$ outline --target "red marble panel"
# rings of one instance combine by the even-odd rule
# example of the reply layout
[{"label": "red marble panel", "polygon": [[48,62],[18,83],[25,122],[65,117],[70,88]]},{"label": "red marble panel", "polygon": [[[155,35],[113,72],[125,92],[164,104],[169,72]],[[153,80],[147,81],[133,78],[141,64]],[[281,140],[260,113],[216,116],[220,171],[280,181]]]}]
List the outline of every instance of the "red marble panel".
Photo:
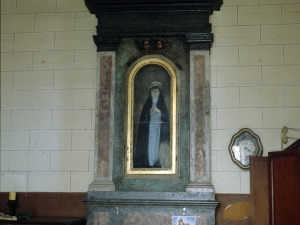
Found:
[{"label": "red marble panel", "polygon": [[98,176],[103,177],[109,177],[109,153],[110,141],[109,143],[111,132],[110,134],[111,107],[111,102],[112,70],[112,56],[108,55],[109,56],[100,56],[100,86],[99,101],[98,124]]},{"label": "red marble panel", "polygon": [[131,224],[138,225],[146,225],[159,224],[163,225],[172,224],[172,214],[168,213],[153,213],[135,212],[131,212],[129,213],[128,214],[128,218],[124,219],[123,221],[123,225],[133,225]]},{"label": "red marble panel", "polygon": [[205,89],[206,84],[205,75],[205,55],[195,55],[194,58],[194,81],[193,79],[194,85],[194,122],[193,126],[194,134],[194,148],[192,158],[193,156],[193,164],[191,169],[194,173],[195,181],[202,177],[206,175],[206,163],[205,140],[205,135],[204,131],[205,123],[205,100],[206,102]]},{"label": "red marble panel", "polygon": [[94,224],[101,225],[109,225],[109,213],[107,212],[95,212],[94,215]]}]

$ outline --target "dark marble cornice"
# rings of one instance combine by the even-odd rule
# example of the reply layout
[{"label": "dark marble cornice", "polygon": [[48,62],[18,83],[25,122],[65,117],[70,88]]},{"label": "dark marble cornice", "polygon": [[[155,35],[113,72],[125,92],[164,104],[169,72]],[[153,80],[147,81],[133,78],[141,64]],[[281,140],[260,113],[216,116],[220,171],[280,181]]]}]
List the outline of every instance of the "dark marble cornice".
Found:
[{"label": "dark marble cornice", "polygon": [[223,0],[208,0],[204,1],[198,0],[191,0],[187,2],[182,0],[162,0],[164,1],[155,0],[85,0],[85,3],[91,13],[95,15],[98,19],[97,30],[97,35],[93,36],[98,51],[108,51],[116,49],[120,37],[139,37],[168,36],[185,36],[191,49],[210,49],[213,41],[213,35],[211,32],[211,25],[209,22],[209,17],[215,10],[219,10]]}]

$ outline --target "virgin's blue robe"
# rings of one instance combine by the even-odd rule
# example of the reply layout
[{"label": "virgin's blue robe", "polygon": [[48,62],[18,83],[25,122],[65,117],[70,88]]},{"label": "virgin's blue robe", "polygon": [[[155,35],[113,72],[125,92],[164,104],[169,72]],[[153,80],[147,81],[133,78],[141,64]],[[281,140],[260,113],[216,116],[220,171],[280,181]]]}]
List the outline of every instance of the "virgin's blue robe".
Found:
[{"label": "virgin's blue robe", "polygon": [[[149,134],[150,114],[150,110],[152,107],[152,101],[151,90],[159,87],[152,87],[149,91],[148,97],[141,112],[138,129],[138,135],[137,140],[136,147],[134,151],[133,162],[133,168],[149,168],[148,156]],[[160,139],[160,143],[165,142],[170,143],[170,124],[168,111],[163,97],[162,91],[160,89],[160,93],[156,107],[161,111],[161,120]],[[160,162],[158,160],[153,167],[157,168],[161,168]]]}]

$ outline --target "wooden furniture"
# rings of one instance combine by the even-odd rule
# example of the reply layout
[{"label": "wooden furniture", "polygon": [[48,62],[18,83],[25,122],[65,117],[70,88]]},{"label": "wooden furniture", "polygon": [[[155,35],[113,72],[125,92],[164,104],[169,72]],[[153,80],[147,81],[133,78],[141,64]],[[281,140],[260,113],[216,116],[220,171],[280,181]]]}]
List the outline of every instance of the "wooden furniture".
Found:
[{"label": "wooden furniture", "polygon": [[300,157],[300,149],[298,150],[291,150],[276,152],[269,152],[268,155],[269,179],[269,202],[270,208],[269,213],[270,221],[270,225],[282,225],[286,224],[293,225],[300,224]]},{"label": "wooden furniture", "polygon": [[[22,211],[26,211],[30,212],[32,219],[28,221],[0,220],[0,225],[17,224],[21,225],[25,224],[46,225],[85,225],[86,223],[87,211],[86,207],[82,201],[86,196],[86,192],[75,193],[55,192],[17,192],[17,205],[14,216],[15,215]],[[9,211],[7,205],[9,193],[7,192],[0,192],[0,211],[6,215],[8,215]]]},{"label": "wooden furniture", "polygon": [[86,223],[86,218],[66,217],[33,217],[32,219],[28,221],[10,220],[0,220],[0,224],[3,225],[14,225],[12,224],[25,225],[31,224],[40,225],[81,225],[85,225]]},{"label": "wooden furniture", "polygon": [[250,209],[251,221],[251,225],[269,225],[269,213],[268,182],[268,157],[250,157]]},{"label": "wooden furniture", "polygon": [[[88,196],[86,192],[69,193],[63,192],[18,192],[16,197],[17,201],[17,205],[15,211],[15,215],[22,211],[30,212],[31,217],[60,217],[83,218],[87,217],[87,210],[85,204],[81,201]],[[7,192],[0,192],[0,211],[6,215],[10,214],[9,213],[9,207],[7,206],[9,193]]]}]

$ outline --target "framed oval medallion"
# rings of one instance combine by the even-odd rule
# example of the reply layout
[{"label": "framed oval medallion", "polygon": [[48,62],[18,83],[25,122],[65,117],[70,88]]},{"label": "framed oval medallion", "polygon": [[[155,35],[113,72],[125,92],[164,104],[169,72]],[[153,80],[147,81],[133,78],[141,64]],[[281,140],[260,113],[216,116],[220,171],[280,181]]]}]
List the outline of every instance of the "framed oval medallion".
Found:
[{"label": "framed oval medallion", "polygon": [[249,169],[250,167],[250,157],[255,156],[261,156],[263,149],[259,136],[257,135],[251,130],[247,128],[242,128],[238,133],[234,134],[232,138],[229,146],[229,150],[232,160],[236,163],[242,168],[245,169]]}]

